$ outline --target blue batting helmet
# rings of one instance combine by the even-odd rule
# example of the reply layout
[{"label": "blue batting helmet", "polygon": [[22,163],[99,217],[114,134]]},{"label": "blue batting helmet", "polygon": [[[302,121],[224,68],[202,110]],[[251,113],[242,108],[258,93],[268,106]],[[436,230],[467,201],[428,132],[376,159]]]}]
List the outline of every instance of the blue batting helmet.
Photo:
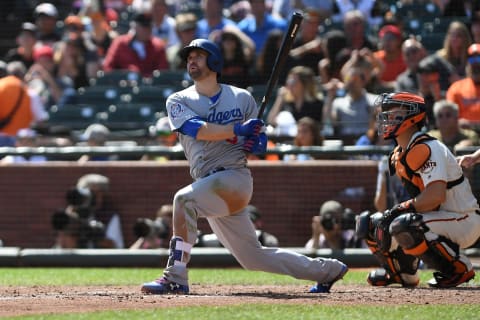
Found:
[{"label": "blue batting helmet", "polygon": [[223,66],[223,60],[221,52],[219,47],[213,42],[206,39],[194,39],[189,45],[184,47],[179,53],[181,58],[184,60],[186,60],[190,52],[194,49],[202,49],[208,53],[207,61],[207,65],[209,69],[219,74],[220,74]]}]

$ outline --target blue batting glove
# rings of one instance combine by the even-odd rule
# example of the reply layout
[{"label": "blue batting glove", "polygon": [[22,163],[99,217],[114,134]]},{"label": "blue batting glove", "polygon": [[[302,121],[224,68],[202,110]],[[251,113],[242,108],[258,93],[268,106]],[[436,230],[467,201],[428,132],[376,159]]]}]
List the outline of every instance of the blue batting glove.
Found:
[{"label": "blue batting glove", "polygon": [[258,135],[261,129],[265,124],[262,119],[250,119],[243,123],[235,123],[234,126],[233,130],[235,135],[238,136],[249,136]]},{"label": "blue batting glove", "polygon": [[266,134],[264,133],[260,133],[259,135],[247,136],[242,147],[245,152],[252,153],[258,155],[264,154],[266,152],[268,139]]}]

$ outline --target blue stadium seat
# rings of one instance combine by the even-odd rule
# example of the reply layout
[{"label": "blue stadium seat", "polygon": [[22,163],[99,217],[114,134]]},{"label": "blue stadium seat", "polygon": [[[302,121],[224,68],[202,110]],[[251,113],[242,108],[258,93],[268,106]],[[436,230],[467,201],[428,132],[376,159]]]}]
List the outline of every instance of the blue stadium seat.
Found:
[{"label": "blue stadium seat", "polygon": [[97,116],[98,110],[96,106],[92,104],[66,104],[61,107],[55,106],[57,105],[52,106],[48,112],[49,114],[49,118],[48,123],[52,126],[59,126],[64,127],[75,130],[85,129],[89,125],[97,121]]},{"label": "blue stadium seat", "polygon": [[131,87],[123,87],[111,85],[105,86],[93,86],[81,88],[77,89],[77,94],[74,99],[74,102],[78,104],[91,104],[95,105],[100,109],[107,110],[109,106],[119,103],[123,101],[123,96],[131,94]]},{"label": "blue stadium seat", "polygon": [[121,103],[109,108],[106,119],[104,119],[103,124],[112,130],[131,130],[146,129],[151,125],[155,124],[160,117],[165,116],[165,113],[158,112],[153,105],[142,103]]},{"label": "blue stadium seat", "polygon": [[109,86],[107,85],[114,86],[119,86],[123,87],[128,86],[134,86],[142,82],[142,76],[139,72],[127,70],[113,70],[108,72],[101,71],[97,72],[97,77],[89,80],[91,86]]}]

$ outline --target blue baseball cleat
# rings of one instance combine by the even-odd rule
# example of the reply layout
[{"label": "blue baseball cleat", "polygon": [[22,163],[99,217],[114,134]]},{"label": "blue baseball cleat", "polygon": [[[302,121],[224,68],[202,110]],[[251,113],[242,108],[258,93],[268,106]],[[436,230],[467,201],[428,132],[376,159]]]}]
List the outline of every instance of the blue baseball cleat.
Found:
[{"label": "blue baseball cleat", "polygon": [[189,289],[188,285],[183,285],[170,281],[164,277],[158,279],[151,282],[145,283],[142,286],[141,291],[148,294],[154,294],[158,295],[167,294],[180,294],[180,295],[189,293]]},{"label": "blue baseball cleat", "polygon": [[342,268],[340,272],[337,277],[332,280],[332,281],[324,283],[318,283],[310,288],[309,293],[329,293],[331,288],[335,282],[336,282],[342,279],[346,273],[347,273],[348,269],[347,265],[343,264]]}]

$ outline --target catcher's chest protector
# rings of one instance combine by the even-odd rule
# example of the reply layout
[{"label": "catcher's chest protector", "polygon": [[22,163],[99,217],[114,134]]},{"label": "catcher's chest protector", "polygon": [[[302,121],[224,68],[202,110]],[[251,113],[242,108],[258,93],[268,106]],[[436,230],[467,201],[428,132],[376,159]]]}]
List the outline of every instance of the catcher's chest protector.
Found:
[{"label": "catcher's chest protector", "polygon": [[429,160],[431,153],[430,147],[424,142],[436,139],[426,134],[422,134],[415,138],[415,140],[410,144],[406,150],[402,150],[401,147],[397,146],[390,155],[391,171],[392,176],[395,172],[399,177],[407,191],[412,198],[416,197],[425,187],[421,178],[416,172],[418,170]]}]

